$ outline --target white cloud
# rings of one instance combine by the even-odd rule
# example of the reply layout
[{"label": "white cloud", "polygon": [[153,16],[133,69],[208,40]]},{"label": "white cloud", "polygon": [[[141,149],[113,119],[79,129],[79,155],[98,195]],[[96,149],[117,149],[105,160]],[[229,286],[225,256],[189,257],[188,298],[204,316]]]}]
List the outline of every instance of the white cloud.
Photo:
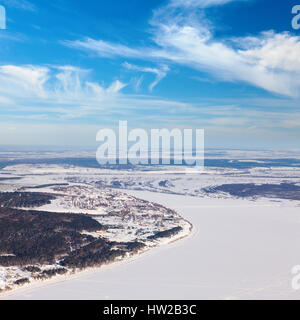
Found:
[{"label": "white cloud", "polygon": [[174,108],[178,110],[186,108],[188,104],[169,100],[153,98],[146,96],[132,95],[122,93],[122,89],[127,85],[119,80],[114,81],[109,86],[104,86],[90,80],[90,71],[70,66],[30,66],[32,65],[20,66],[9,65],[5,66],[0,66],[0,111],[5,111],[6,115],[13,118],[22,117],[22,113],[26,114],[27,119],[32,118],[49,120],[70,119],[90,117],[94,120],[100,118],[101,120],[115,116],[138,117],[137,113],[144,109],[149,110],[160,110],[164,108],[167,110]]},{"label": "white cloud", "polygon": [[67,45],[77,48],[87,50],[103,57],[121,57],[155,61],[159,63],[174,63],[192,68],[201,72],[206,72],[218,79],[234,82],[243,82],[263,89],[273,93],[295,97],[300,97],[300,36],[294,36],[287,32],[282,33],[264,32],[256,36],[236,39],[215,39],[207,21],[195,18],[194,11],[191,6],[206,7],[210,5],[223,4],[228,1],[207,0],[199,1],[174,0],[168,5],[189,6],[188,10],[183,13],[169,8],[169,6],[161,8],[155,13],[151,23],[153,27],[153,36],[154,46],[146,48],[131,48],[123,45],[105,42],[101,40],[86,39],[67,43]]},{"label": "white cloud", "polygon": [[135,91],[138,92],[140,91],[141,86],[144,79],[144,75],[140,75],[142,76],[132,78],[131,80],[131,84],[133,85]]},{"label": "white cloud", "polygon": [[34,11],[36,10],[36,6],[31,2],[26,0],[3,0],[0,2],[6,6],[10,7],[27,11]]},{"label": "white cloud", "polygon": [[[138,127],[142,125],[147,128],[156,127],[204,128],[215,131],[220,130],[224,132],[230,128],[241,131],[246,127],[265,128],[265,131],[271,132],[275,126],[282,129],[291,128],[297,130],[300,117],[299,113],[284,112],[281,108],[278,112],[263,112],[236,106],[232,101],[226,105],[208,103],[196,104],[153,98],[141,95],[133,95],[122,93],[125,84],[117,80],[106,87],[90,80],[90,71],[68,66],[10,66],[0,66],[0,110],[2,114],[1,133],[1,143],[27,144],[34,143],[59,143],[61,138],[61,143],[93,143],[98,126],[115,126],[119,119],[127,119],[132,127]],[[83,130],[78,124],[77,119],[88,120]],[[146,122],[144,110],[152,110]],[[282,101],[282,106],[287,102]]]},{"label": "white cloud", "polygon": [[124,65],[123,66],[129,70],[130,70],[147,73],[151,73],[156,75],[156,77],[154,81],[150,84],[149,89],[152,93],[152,91],[162,79],[166,77],[167,73],[169,70],[168,66],[164,65],[162,65],[160,69],[156,68],[146,67],[142,67],[131,64],[127,62],[126,62],[122,64]]},{"label": "white cloud", "polygon": [[[192,25],[161,25],[159,31],[156,35],[155,41],[163,48],[157,53],[163,58],[202,71],[208,72],[220,79],[230,81],[242,81],[275,93],[291,96],[299,96],[300,80],[299,75],[300,61],[298,57],[300,56],[300,38],[291,36],[287,32],[283,35],[274,34],[272,39],[269,34],[263,34],[255,39],[256,46],[249,49],[237,49],[227,43],[213,39],[212,35],[207,29],[205,33]],[[291,59],[295,70],[287,70],[287,64],[284,64],[284,54],[287,52],[293,52]],[[278,38],[285,38],[285,44],[279,45]],[[266,54],[272,50],[272,54]]]},{"label": "white cloud", "polygon": [[11,65],[7,65],[3,66],[0,66],[0,97],[4,98],[23,97],[32,95],[41,97],[45,96],[44,86],[48,78],[48,69],[44,67],[40,67],[30,66],[22,67]]},{"label": "white cloud", "polygon": [[277,34],[273,31],[265,32],[259,37],[248,37],[241,40],[241,45],[243,45],[245,50],[240,50],[239,53],[252,63],[267,69],[275,69],[290,72],[300,72],[300,36],[294,36],[286,32],[284,33]]},{"label": "white cloud", "polygon": [[118,80],[117,80],[107,89],[107,93],[113,93],[111,94],[117,93],[121,90],[127,85],[123,83]]},{"label": "white cloud", "polygon": [[92,105],[96,106],[101,103],[115,99],[120,91],[127,85],[118,80],[114,82],[106,88],[95,82],[91,82],[85,79],[90,71],[69,66],[51,67],[32,66],[30,65],[22,66],[6,65],[0,67],[0,107],[5,107],[9,104],[15,105],[20,107],[28,105],[32,105],[41,104],[40,108],[47,105],[60,106],[71,106],[75,108],[79,106]]},{"label": "white cloud", "polygon": [[144,56],[141,51],[142,50],[137,49],[133,49],[121,44],[117,44],[100,40],[96,40],[89,38],[83,40],[69,41],[64,41],[63,44],[74,48],[78,48],[90,51],[91,50],[101,57],[110,57],[108,58],[119,56],[123,57],[136,58],[140,58]]}]

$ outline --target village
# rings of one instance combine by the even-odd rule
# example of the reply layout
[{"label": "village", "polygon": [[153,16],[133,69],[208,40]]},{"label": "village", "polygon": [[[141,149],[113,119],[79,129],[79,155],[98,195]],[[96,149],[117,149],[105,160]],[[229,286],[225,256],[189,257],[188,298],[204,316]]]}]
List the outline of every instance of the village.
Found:
[{"label": "village", "polygon": [[[44,184],[44,176],[32,174],[29,183],[27,174],[22,180],[14,181],[12,190],[0,193],[2,201],[3,218],[6,219],[6,212],[11,210],[20,211],[23,215],[37,213],[43,214],[50,219],[52,214],[54,219],[63,215],[61,220],[64,225],[68,215],[73,219],[77,216],[94,222],[100,227],[83,227],[81,221],[78,227],[74,224],[76,234],[73,241],[71,235],[66,237],[67,245],[62,254],[58,254],[52,263],[39,263],[16,265],[9,265],[9,259],[16,261],[19,257],[14,255],[14,252],[0,252],[0,258],[7,263],[0,268],[0,291],[4,292],[28,284],[74,273],[88,267],[100,267],[101,265],[129,258],[135,254],[139,254],[161,245],[166,244],[186,236],[191,232],[193,226],[175,211],[155,203],[140,199],[115,189],[103,188],[94,184],[66,182],[63,176],[54,180],[48,177],[50,183]],[[53,232],[62,232],[59,221]],[[102,249],[105,256],[101,257]],[[86,224],[90,226],[91,222]]]}]

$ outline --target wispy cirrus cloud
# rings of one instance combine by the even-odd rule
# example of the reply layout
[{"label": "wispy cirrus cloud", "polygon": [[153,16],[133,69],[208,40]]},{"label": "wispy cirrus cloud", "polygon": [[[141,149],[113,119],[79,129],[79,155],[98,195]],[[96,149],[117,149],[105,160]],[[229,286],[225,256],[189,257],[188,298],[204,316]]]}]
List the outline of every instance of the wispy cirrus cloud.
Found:
[{"label": "wispy cirrus cloud", "polygon": [[96,82],[87,81],[86,77],[89,71],[71,66],[37,66],[29,65],[23,66],[5,65],[0,67],[0,108],[8,110],[12,107],[22,108],[26,108],[29,112],[32,106],[37,106],[36,111],[51,111],[51,107],[63,111],[64,107],[70,114],[77,108],[84,110],[88,106],[99,107],[109,101],[113,100],[126,85],[118,80],[114,81],[111,85],[105,88]]},{"label": "wispy cirrus cloud", "polygon": [[24,112],[28,116],[39,118],[42,120],[52,119],[81,119],[88,118],[91,120],[99,119],[104,120],[103,116],[110,117],[118,115],[122,118],[126,113],[126,117],[135,116],[144,110],[151,110],[154,112],[163,108],[168,112],[173,109],[179,110],[187,108],[188,104],[181,102],[141,95],[135,95],[122,93],[122,89],[126,87],[127,84],[117,79],[107,86],[101,85],[97,82],[91,80],[91,70],[78,68],[73,66],[47,66],[25,65],[21,66],[11,65],[0,66],[0,111],[14,118],[19,117]]},{"label": "wispy cirrus cloud", "polygon": [[[194,104],[151,97],[143,95],[132,95],[121,91],[127,85],[117,80],[106,86],[91,80],[90,70],[82,69],[72,66],[27,66],[6,65],[0,67],[0,103],[2,143],[43,143],[47,141],[54,144],[61,143],[79,143],[93,143],[95,135],[100,126],[106,125],[115,126],[119,119],[130,119],[130,125],[138,127],[143,123],[146,128],[159,127],[171,128],[175,126],[181,128],[204,127],[210,135],[222,138],[226,133],[228,137],[244,136],[245,132],[250,136],[259,134],[269,135],[271,139],[278,136],[278,131],[285,132],[287,128],[299,129],[300,113],[283,111],[286,108],[280,108],[275,112],[264,112],[258,109],[253,110],[241,105],[235,105],[233,101],[227,101],[224,105],[218,104],[222,101],[213,101]],[[289,101],[282,101],[281,106],[288,106]],[[148,111],[147,122],[145,124],[145,115]]]},{"label": "wispy cirrus cloud", "polygon": [[[255,36],[233,39],[216,39],[208,23],[195,15],[193,7],[204,8],[209,6],[224,4],[231,1],[213,0],[191,1],[174,0],[156,11],[151,21],[153,46],[144,48],[138,47],[131,47],[101,40],[87,39],[65,42],[66,45],[82,50],[86,50],[99,56],[108,58],[119,57],[129,58],[162,63],[171,63],[186,66],[192,69],[208,73],[217,79],[230,82],[243,82],[276,94],[292,97],[300,97],[300,37],[287,32],[277,33],[273,31],[263,32]],[[169,7],[186,7],[185,13]]]},{"label": "wispy cirrus cloud", "polygon": [[[89,114],[122,112],[123,109],[130,114],[130,110],[139,110],[148,109],[159,111],[162,117],[172,114],[181,118],[183,114],[197,121],[208,121],[208,119],[216,119],[215,123],[219,121],[230,124],[231,119],[242,117],[250,119],[254,122],[259,114],[260,119],[268,117],[273,121],[292,120],[295,114],[283,116],[284,113],[279,106],[286,106],[286,108],[294,109],[294,104],[290,105],[288,100],[280,100],[277,113],[259,111],[260,101],[250,102],[257,105],[257,110],[253,110],[236,105],[233,100],[227,101],[222,105],[219,100],[204,101],[200,104],[195,104],[169,100],[156,98],[150,96],[122,93],[122,89],[128,85],[118,80],[105,87],[91,80],[90,70],[78,68],[73,66],[38,66],[28,65],[22,66],[6,65],[0,67],[0,108],[7,111],[17,109],[36,113],[56,113],[73,117],[81,117]],[[261,103],[266,104],[266,100]]]},{"label": "wispy cirrus cloud", "polygon": [[61,42],[65,45],[73,48],[85,50],[93,52],[99,56],[108,58],[117,57],[140,58],[144,56],[141,49],[134,49],[124,45],[105,41],[101,40],[97,40],[89,38],[86,38],[82,40],[68,41],[68,40]]},{"label": "wispy cirrus cloud", "polygon": [[27,11],[36,11],[36,5],[29,1],[25,0],[2,0],[1,3],[8,7],[10,7]]},{"label": "wispy cirrus cloud", "polygon": [[152,92],[155,87],[162,79],[166,77],[168,70],[169,72],[169,67],[165,65],[162,65],[161,68],[143,67],[131,64],[127,62],[126,62],[122,64],[124,65],[123,66],[129,70],[131,70],[146,73],[151,73],[156,75],[156,77],[154,81],[150,84],[149,89]]}]

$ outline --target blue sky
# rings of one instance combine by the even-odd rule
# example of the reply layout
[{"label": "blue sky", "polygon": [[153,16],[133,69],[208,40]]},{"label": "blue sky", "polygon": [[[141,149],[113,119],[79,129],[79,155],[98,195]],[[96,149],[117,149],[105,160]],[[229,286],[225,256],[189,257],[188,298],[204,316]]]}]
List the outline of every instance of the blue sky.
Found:
[{"label": "blue sky", "polygon": [[7,12],[7,29],[0,32],[0,144],[29,145],[33,144],[48,145],[77,145],[90,146],[94,144],[97,131],[104,127],[116,127],[119,120],[128,120],[130,127],[151,128],[205,128],[207,147],[256,149],[261,148],[299,148],[300,124],[300,32],[291,28],[292,8],[298,1],[280,0],[146,0],[83,1],[59,0],[0,0]]}]

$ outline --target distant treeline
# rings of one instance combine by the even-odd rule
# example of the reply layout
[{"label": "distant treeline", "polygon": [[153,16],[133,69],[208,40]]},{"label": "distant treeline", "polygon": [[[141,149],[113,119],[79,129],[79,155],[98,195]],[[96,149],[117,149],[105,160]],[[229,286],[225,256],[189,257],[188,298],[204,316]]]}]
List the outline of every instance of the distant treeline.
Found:
[{"label": "distant treeline", "polygon": [[23,178],[20,177],[0,177],[0,181],[6,181],[15,180],[19,180]]},{"label": "distant treeline", "polygon": [[157,233],[153,235],[148,237],[149,240],[156,240],[162,238],[166,238],[171,237],[177,234],[183,230],[182,227],[174,227],[174,228],[160,232],[157,232]]},{"label": "distant treeline", "polygon": [[52,199],[53,200],[57,198],[53,195],[45,194],[46,193],[26,192],[2,192],[4,193],[0,193],[0,207],[5,208],[26,208],[44,206],[42,205],[50,204]]},{"label": "distant treeline", "polygon": [[29,186],[23,188],[25,189],[38,189],[51,187],[60,186],[67,186],[70,184],[68,183],[55,183],[51,184],[46,184],[34,186]]},{"label": "distant treeline", "polygon": [[258,185],[250,183],[248,184],[224,184],[219,186],[203,189],[207,193],[211,193],[224,192],[237,197],[260,197],[275,198],[293,200],[300,200],[300,186],[292,183],[270,184],[262,184]]}]

